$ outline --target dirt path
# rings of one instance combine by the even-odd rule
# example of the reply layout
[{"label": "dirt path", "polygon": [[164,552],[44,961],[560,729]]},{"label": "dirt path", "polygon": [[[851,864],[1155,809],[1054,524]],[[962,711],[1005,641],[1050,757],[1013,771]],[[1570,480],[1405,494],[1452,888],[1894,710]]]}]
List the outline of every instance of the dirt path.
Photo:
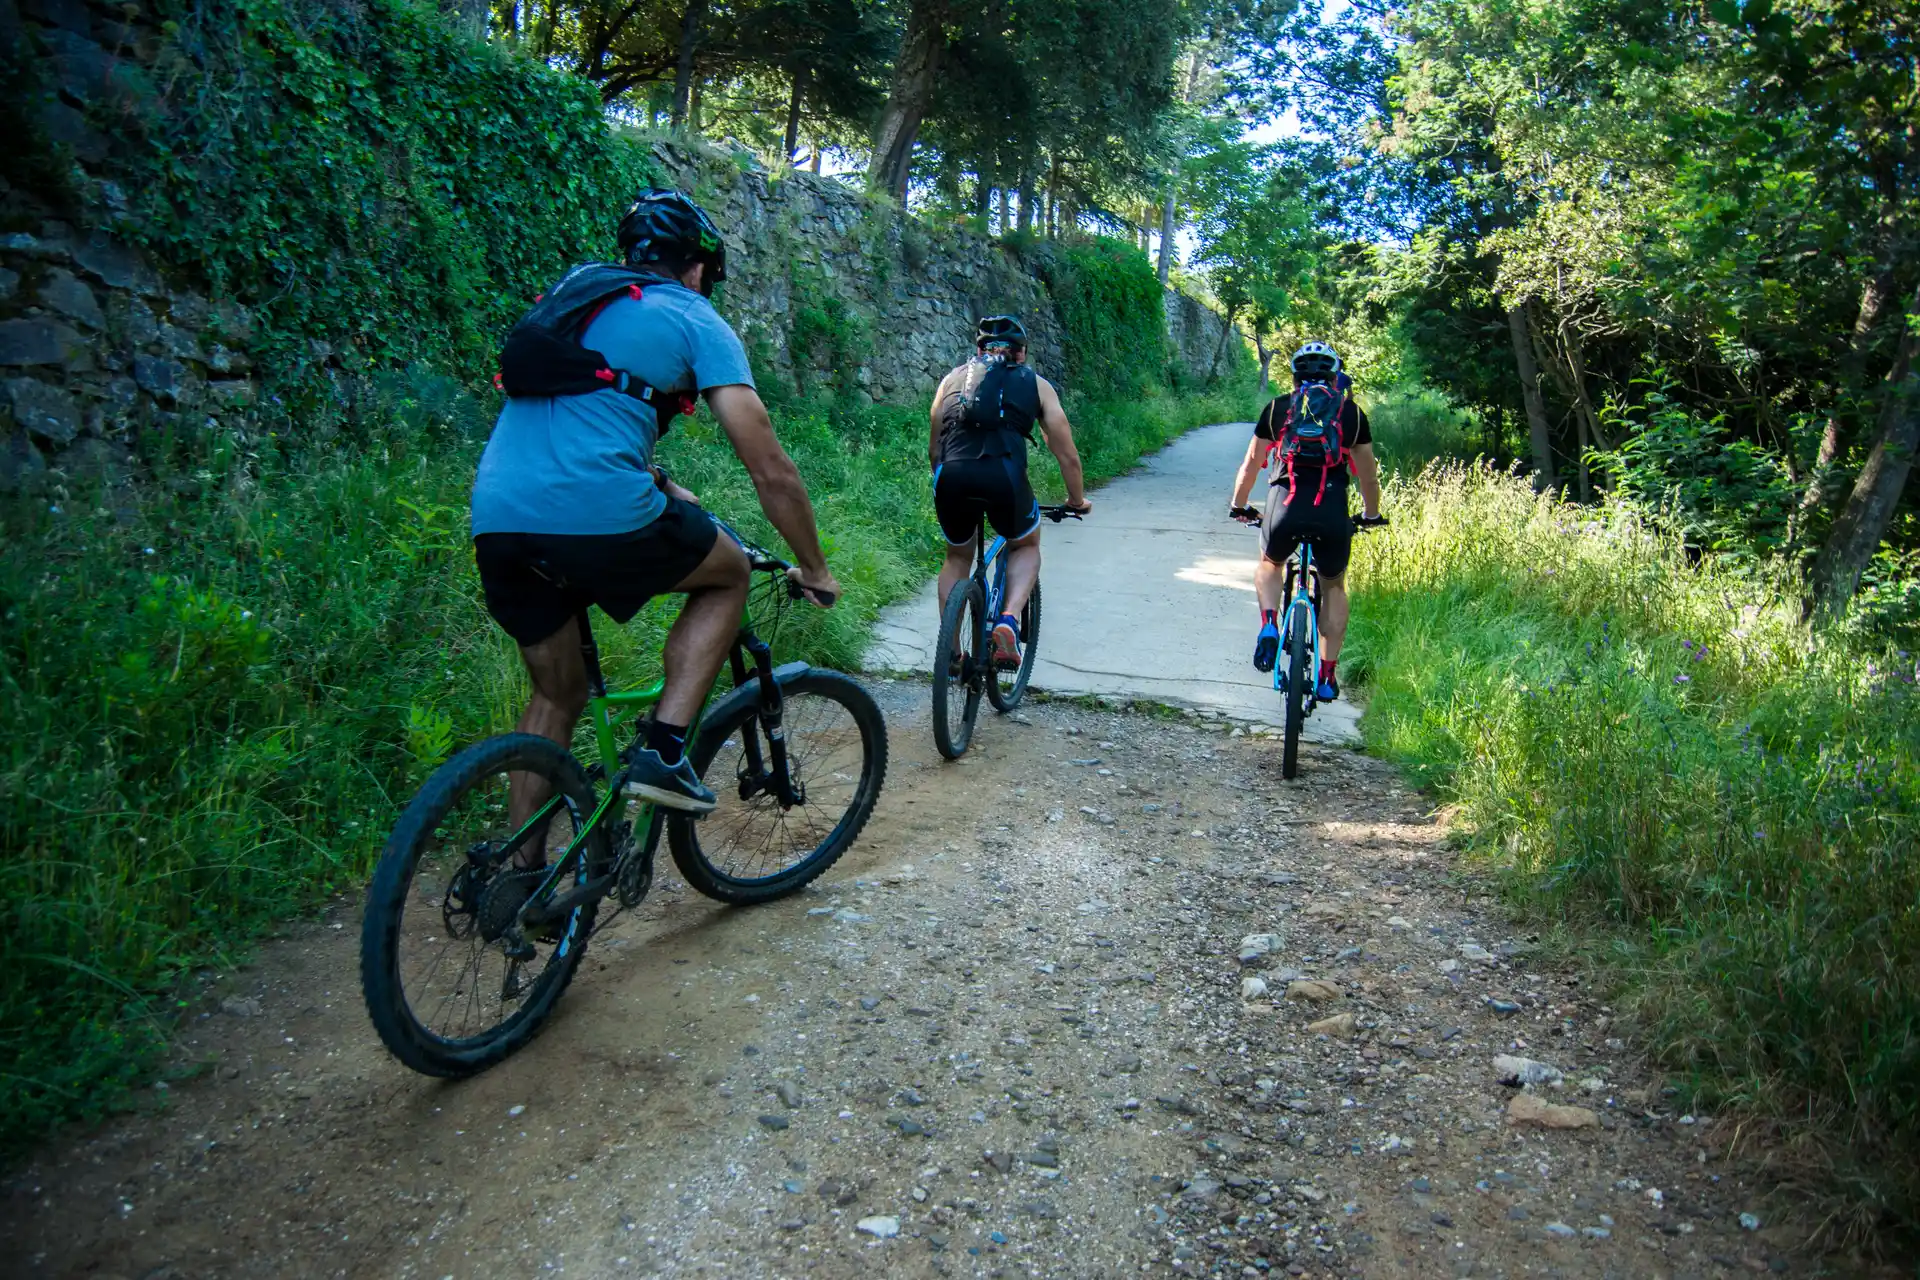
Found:
[{"label": "dirt path", "polygon": [[[1774,1226],[1743,1231],[1737,1214],[1768,1216],[1703,1125],[1671,1114],[1571,975],[1533,961],[1490,902],[1462,891],[1429,807],[1376,761],[1310,747],[1300,787],[1278,782],[1277,744],[1212,722],[1046,704],[983,726],[975,752],[957,766],[937,762],[926,726],[923,685],[882,684],[896,764],[870,831],[814,891],[760,909],[724,910],[686,891],[668,868],[648,903],[599,937],[546,1034],[481,1079],[451,1085],[414,1076],[385,1057],[365,1021],[354,971],[357,903],[299,928],[205,1000],[178,1052],[209,1069],[169,1090],[166,1109],[71,1138],[7,1181],[0,1211],[7,1275],[172,1280],[209,1277],[832,1276],[1408,1275],[1712,1276],[1728,1270],[1807,1272]],[[1593,1109],[1600,1127],[1561,1131],[1511,1124],[1492,1060],[1500,1052],[1542,1059],[1567,1075],[1540,1098]],[[1328,984],[1324,1003],[1283,998],[1291,971]],[[1275,935],[1271,954],[1240,963],[1247,935]],[[1353,1031],[1307,1024],[1351,1014]]]}]

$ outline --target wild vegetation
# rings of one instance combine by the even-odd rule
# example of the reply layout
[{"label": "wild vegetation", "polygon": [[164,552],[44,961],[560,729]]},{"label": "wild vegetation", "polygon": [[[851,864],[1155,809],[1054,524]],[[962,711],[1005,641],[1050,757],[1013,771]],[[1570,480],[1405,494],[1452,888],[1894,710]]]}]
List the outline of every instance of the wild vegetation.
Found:
[{"label": "wild vegetation", "polygon": [[[266,926],[361,875],[385,813],[449,746],[504,721],[519,695],[514,659],[476,609],[464,551],[465,484],[490,411],[478,378],[518,300],[604,234],[604,213],[652,173],[647,128],[728,142],[742,164],[832,172],[903,207],[909,264],[937,225],[993,233],[1041,267],[1061,313],[1090,477],[1109,476],[1186,424],[1248,412],[1235,390],[1167,392],[1158,282],[1203,289],[1253,335],[1261,371],[1307,336],[1333,337],[1356,374],[1391,469],[1390,532],[1360,545],[1352,661],[1365,687],[1368,741],[1459,805],[1459,831],[1528,911],[1592,957],[1636,1027],[1692,1097],[1773,1119],[1856,1191],[1854,1221],[1919,1218],[1920,1042],[1916,641],[1920,641],[1920,382],[1916,10],[1892,0],[1499,0],[976,3],[953,0],[597,0],[152,5],[168,26],[160,114],[128,122],[123,220],[156,256],[257,304],[272,378],[252,429],[214,435],[185,420],[141,440],[138,491],[9,508],[0,583],[7,699],[4,884],[20,925],[0,940],[1,1100],[31,1127],[95,1108],[150,1070],[178,983]],[[857,405],[832,367],[871,336],[832,294],[799,278],[791,333],[808,385],[775,396],[780,429],[815,487],[850,607],[799,621],[795,651],[849,662],[873,608],[925,573],[931,554],[916,414]],[[689,422],[669,448],[682,473],[716,508],[748,515],[750,496],[707,425]],[[58,151],[9,151],[7,182],[68,202],[85,197]],[[650,662],[658,617],[608,638],[616,670]],[[37,70],[8,58],[3,83],[31,88]]]},{"label": "wild vegetation", "polygon": [[1432,0],[1390,6],[1361,1],[1283,23],[1270,55],[1297,68],[1276,94],[1308,128],[1266,146],[1218,129],[1188,157],[1204,271],[1270,356],[1309,336],[1331,336],[1349,357],[1390,469],[1390,534],[1358,548],[1352,662],[1369,698],[1366,738],[1459,805],[1458,831],[1502,875],[1522,913],[1575,926],[1556,936],[1591,955],[1636,1026],[1696,1103],[1778,1121],[1812,1170],[1854,1192],[1847,1225],[1920,1220],[1914,1097],[1920,1089],[1920,850],[1916,850],[1920,512],[1910,464],[1920,439],[1920,259],[1915,258],[1917,23],[1911,6],[1855,0],[1713,2]]}]

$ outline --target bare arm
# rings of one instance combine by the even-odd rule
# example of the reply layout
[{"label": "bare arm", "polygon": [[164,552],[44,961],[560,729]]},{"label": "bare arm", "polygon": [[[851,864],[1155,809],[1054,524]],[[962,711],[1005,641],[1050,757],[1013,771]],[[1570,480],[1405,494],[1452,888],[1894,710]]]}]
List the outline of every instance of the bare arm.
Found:
[{"label": "bare arm", "polygon": [[802,585],[838,594],[839,588],[828,567],[819,540],[813,509],[795,465],[777,440],[763,402],[752,387],[742,384],[714,387],[706,392],[707,401],[753,482],[763,510],[796,556]]},{"label": "bare arm", "polygon": [[1381,496],[1377,462],[1371,443],[1355,445],[1351,452],[1351,469],[1362,495],[1364,516],[1371,520],[1379,515]]},{"label": "bare arm", "polygon": [[1264,465],[1265,457],[1270,442],[1256,436],[1250,438],[1246,454],[1237,473],[1230,505],[1236,508],[1247,506],[1258,475]]},{"label": "bare arm", "polygon": [[936,390],[929,411],[930,429],[928,457],[930,470],[938,469],[940,456],[940,441],[943,427],[942,410],[948,395],[948,387],[955,374],[951,372],[941,380]]},{"label": "bare arm", "polygon": [[1068,505],[1079,510],[1090,510],[1091,504],[1085,497],[1083,467],[1072,434],[1072,428],[1056,391],[1049,381],[1038,377],[1040,421],[1044,437],[1060,468],[1068,496]]}]

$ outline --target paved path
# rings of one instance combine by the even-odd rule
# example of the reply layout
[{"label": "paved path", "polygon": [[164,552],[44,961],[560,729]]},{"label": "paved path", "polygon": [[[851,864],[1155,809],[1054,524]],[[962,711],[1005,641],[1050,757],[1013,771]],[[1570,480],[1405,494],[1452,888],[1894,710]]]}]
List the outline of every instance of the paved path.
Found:
[{"label": "paved path", "polygon": [[[1192,431],[1127,475],[1096,492],[1096,510],[1086,521],[1044,528],[1042,645],[1032,684],[1054,693],[1121,695],[1209,709],[1240,719],[1278,725],[1283,715],[1282,699],[1249,663],[1256,618],[1252,579],[1258,548],[1256,535],[1225,518],[1226,498],[1252,426],[1246,423],[1226,423]],[[928,671],[937,628],[932,581],[914,599],[884,611],[865,662],[869,669]],[[1315,710],[1303,735],[1312,741],[1357,742],[1358,708],[1344,700]]]}]

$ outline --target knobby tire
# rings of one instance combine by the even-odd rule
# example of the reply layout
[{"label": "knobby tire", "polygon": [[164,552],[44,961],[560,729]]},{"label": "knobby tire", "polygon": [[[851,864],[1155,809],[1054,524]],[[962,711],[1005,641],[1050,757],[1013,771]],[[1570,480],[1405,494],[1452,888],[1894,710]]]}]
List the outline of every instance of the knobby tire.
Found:
[{"label": "knobby tire", "polygon": [[[505,772],[530,772],[546,779],[566,800],[551,821],[571,821],[576,832],[595,808],[595,797],[583,769],[570,753],[544,737],[519,733],[493,737],[461,751],[435,771],[404,810],[381,855],[368,893],[361,940],[361,978],[369,1015],[383,1043],[405,1065],[427,1076],[466,1077],[496,1064],[527,1043],[540,1030],[577,969],[591,930],[597,903],[575,909],[555,942],[535,945],[550,956],[509,1015],[474,1035],[450,1037],[434,1032],[413,1009],[401,972],[402,930],[410,894],[431,919],[431,893],[446,897],[447,884],[417,884],[416,873],[426,855],[456,866],[464,860],[463,844],[479,831],[441,831],[467,795]],[[487,965],[498,946],[448,934],[441,955],[466,941],[472,969]],[[608,856],[604,825],[589,835],[586,865],[602,868]],[[420,931],[424,946],[441,945],[416,918],[408,927]],[[482,970],[467,979],[478,994]],[[440,971],[437,958],[425,978]]]},{"label": "knobby tire", "polygon": [[[720,807],[700,820],[676,812],[668,817],[669,846],[675,862],[691,888],[715,900],[740,905],[761,903],[793,893],[826,871],[855,839],[871,815],[887,771],[887,738],[883,715],[867,690],[854,679],[832,670],[814,669],[780,682],[785,702],[784,731],[796,782],[810,790],[809,803],[782,811],[773,796],[764,793],[742,799],[739,777],[706,776],[721,749],[750,733],[757,736],[763,761],[771,764],[770,749],[755,701],[744,702],[717,721],[705,723],[689,752],[690,763],[720,798]],[[814,744],[808,737],[809,706],[819,706],[820,699],[845,709],[859,740],[858,775],[849,791],[845,810],[835,814],[833,800],[821,805],[812,798],[847,771],[808,772]],[[756,821],[768,829],[759,851],[762,857],[778,836],[790,836],[796,823],[803,823],[807,839],[828,824],[819,842],[798,857],[771,868],[737,865],[738,853],[750,853],[757,833]],[[758,869],[766,874],[739,874]]]},{"label": "knobby tire", "polygon": [[1308,631],[1312,625],[1310,612],[1304,605],[1296,604],[1290,610],[1287,632],[1288,652],[1287,658],[1288,666],[1283,752],[1283,777],[1289,781],[1296,777],[1298,763],[1298,746],[1305,719],[1306,681],[1308,673]]},{"label": "knobby tire", "polygon": [[[990,662],[990,640],[986,637],[984,589],[978,581],[970,577],[955,584],[944,606],[934,662],[933,683],[933,723],[936,745],[944,759],[958,759],[969,746],[977,718],[984,680],[992,675],[982,664]],[[962,671],[957,675],[949,674],[949,656],[957,647],[962,655]],[[954,712],[960,712],[957,725],[954,721]]]},{"label": "knobby tire", "polygon": [[1036,581],[1021,616],[1022,662],[1016,671],[1006,671],[994,666],[987,684],[987,694],[997,712],[1004,714],[1014,711],[1023,699],[1036,663],[1041,616],[1041,584]]}]

